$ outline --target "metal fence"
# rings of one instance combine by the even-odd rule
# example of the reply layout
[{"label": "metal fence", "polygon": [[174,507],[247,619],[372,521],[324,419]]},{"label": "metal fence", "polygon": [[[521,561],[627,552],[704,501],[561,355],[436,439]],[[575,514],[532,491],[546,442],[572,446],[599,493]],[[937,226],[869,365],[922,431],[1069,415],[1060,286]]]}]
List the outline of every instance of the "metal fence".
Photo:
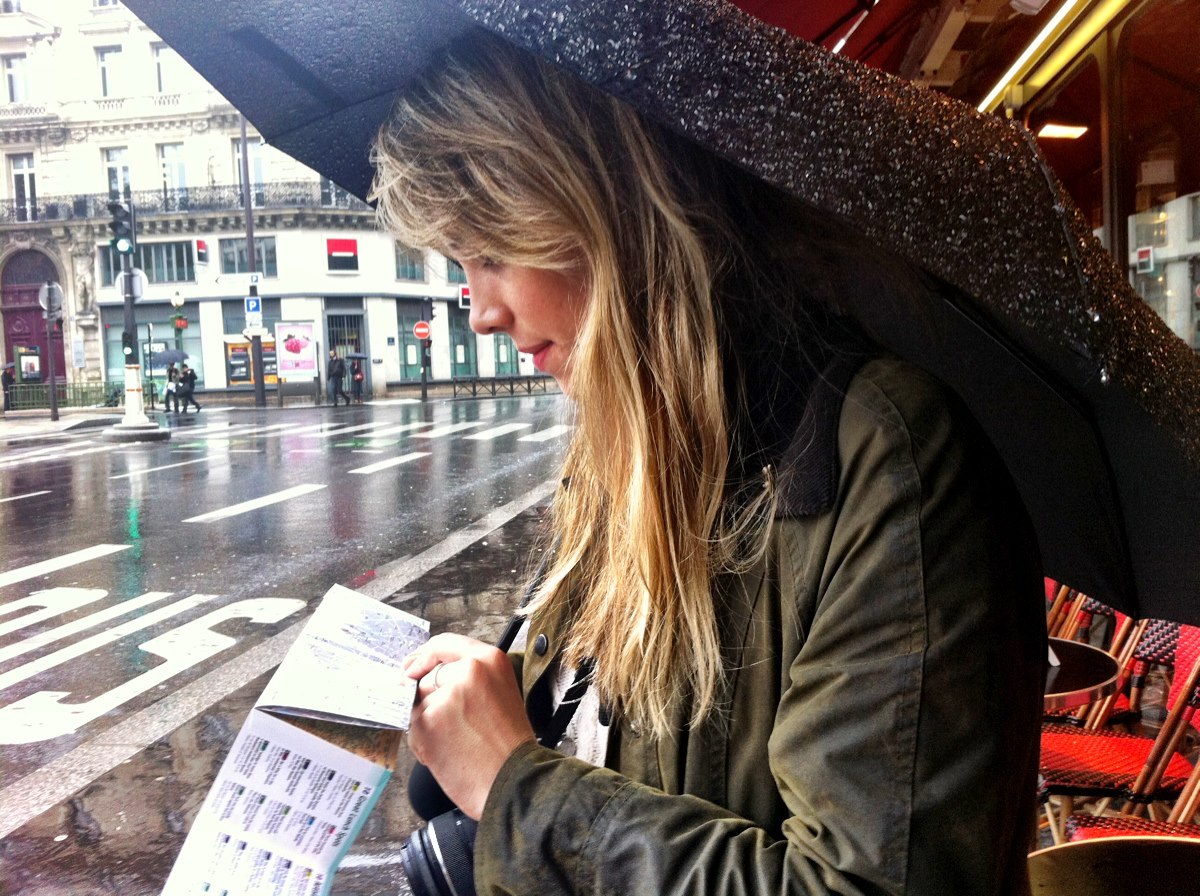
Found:
[{"label": "metal fence", "polygon": [[[124,383],[99,382],[95,383],[58,383],[56,388],[57,407],[90,408],[120,407],[124,405]],[[50,405],[50,386],[45,383],[22,383],[9,386],[9,409],[14,411],[48,409]],[[157,386],[154,381],[147,379],[143,381],[143,393],[147,408],[153,408],[157,397]]]},{"label": "metal fence", "polygon": [[[138,215],[192,212],[241,211],[245,208],[241,185],[234,184],[197,187],[134,191],[121,199],[132,199]],[[251,200],[255,209],[320,208],[369,212],[370,207],[349,193],[326,182],[308,181],[251,184]],[[0,200],[0,224],[69,220],[100,219],[109,217],[107,204],[112,197],[108,194],[86,194],[70,196],[40,197],[27,200]]]}]

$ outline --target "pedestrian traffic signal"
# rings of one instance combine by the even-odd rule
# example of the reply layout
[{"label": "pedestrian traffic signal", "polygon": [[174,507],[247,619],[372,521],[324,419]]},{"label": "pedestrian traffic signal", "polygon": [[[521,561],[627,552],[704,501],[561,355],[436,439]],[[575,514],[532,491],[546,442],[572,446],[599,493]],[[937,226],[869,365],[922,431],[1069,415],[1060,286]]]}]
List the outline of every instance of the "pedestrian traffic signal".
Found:
[{"label": "pedestrian traffic signal", "polygon": [[122,335],[122,349],[123,353],[126,357],[127,361],[133,357],[135,348],[134,343],[134,337],[132,333],[124,331]]},{"label": "pedestrian traffic signal", "polygon": [[114,200],[108,203],[108,208],[112,216],[109,226],[112,233],[110,245],[114,252],[121,254],[132,254],[136,245],[134,216],[132,202],[123,202]]}]

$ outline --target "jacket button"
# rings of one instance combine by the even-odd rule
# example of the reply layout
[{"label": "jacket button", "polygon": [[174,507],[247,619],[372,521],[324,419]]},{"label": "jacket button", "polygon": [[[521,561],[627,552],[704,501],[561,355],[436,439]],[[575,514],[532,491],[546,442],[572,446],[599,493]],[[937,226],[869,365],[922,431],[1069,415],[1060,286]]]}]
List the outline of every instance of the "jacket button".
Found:
[{"label": "jacket button", "polygon": [[544,656],[548,650],[549,644],[548,638],[544,633],[540,633],[535,640],[534,647],[534,652],[539,656]]}]

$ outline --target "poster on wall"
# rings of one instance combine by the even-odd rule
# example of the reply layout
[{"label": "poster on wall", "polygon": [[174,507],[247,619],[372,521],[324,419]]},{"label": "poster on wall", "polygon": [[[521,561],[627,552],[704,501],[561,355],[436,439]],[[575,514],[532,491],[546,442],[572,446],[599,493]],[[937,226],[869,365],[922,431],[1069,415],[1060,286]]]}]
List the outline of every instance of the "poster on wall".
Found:
[{"label": "poster on wall", "polygon": [[282,321],[275,324],[275,341],[279,378],[285,381],[292,380],[310,380],[318,376],[317,346],[314,332],[315,324],[311,322],[290,322]]},{"label": "poster on wall", "polygon": [[[252,342],[233,339],[225,343],[227,383],[231,386],[250,385],[254,384],[252,364]],[[278,382],[276,353],[276,345],[265,338],[262,342],[262,354],[264,373],[264,383],[270,385]]]}]

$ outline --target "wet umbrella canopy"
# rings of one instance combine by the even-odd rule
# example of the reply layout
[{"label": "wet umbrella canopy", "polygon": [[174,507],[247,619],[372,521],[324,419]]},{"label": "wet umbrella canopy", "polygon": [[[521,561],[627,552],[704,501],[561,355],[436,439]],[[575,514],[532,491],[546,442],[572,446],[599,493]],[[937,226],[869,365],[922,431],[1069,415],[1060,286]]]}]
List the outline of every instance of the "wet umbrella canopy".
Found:
[{"label": "wet umbrella canopy", "polygon": [[154,366],[165,366],[169,364],[178,363],[186,360],[189,356],[187,352],[177,349],[166,349],[159,351],[151,352],[151,361]]},{"label": "wet umbrella canopy", "polygon": [[848,233],[892,248],[947,284],[941,294],[914,308],[851,296],[847,308],[879,342],[939,375],[963,396],[1004,455],[1035,521],[1047,573],[1131,613],[1200,622],[1200,577],[1193,573],[1196,534],[1200,532],[1200,361],[1136,295],[1067,198],[1025,130],[929,91],[842,59],[761,23],[720,0],[540,0],[349,0],[329,5],[283,0],[128,0],[127,4],[247,115],[267,140],[362,197],[370,185],[369,145],[395,94],[441,48],[480,26],[563,67],[848,225]]}]

